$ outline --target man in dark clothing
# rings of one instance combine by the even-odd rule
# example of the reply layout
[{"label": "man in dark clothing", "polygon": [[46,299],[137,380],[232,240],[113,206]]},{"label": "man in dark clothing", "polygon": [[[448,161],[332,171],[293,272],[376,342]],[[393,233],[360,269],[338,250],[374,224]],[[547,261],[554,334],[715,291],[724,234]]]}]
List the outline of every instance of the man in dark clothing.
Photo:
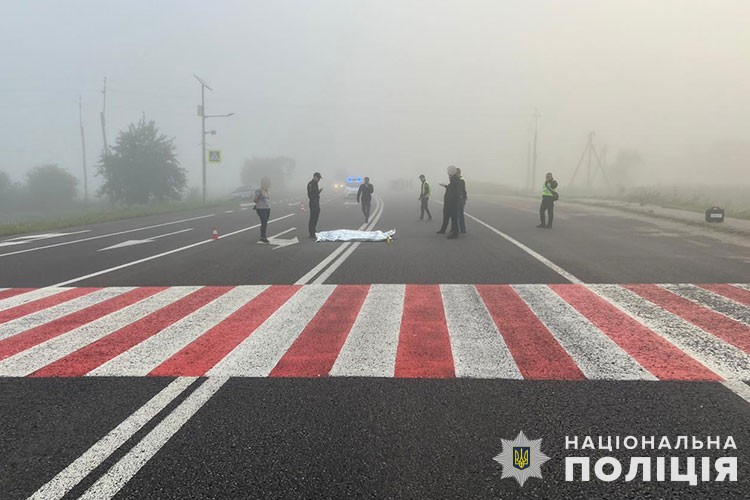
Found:
[{"label": "man in dark clothing", "polygon": [[443,223],[441,228],[437,234],[445,234],[449,219],[451,223],[450,233],[447,239],[454,239],[458,237],[458,232],[459,228],[457,219],[458,215],[458,203],[460,196],[460,185],[457,173],[457,168],[454,166],[449,166],[447,170],[449,178],[449,184],[439,184],[446,189],[444,197],[443,218]]},{"label": "man in dark clothing", "polygon": [[323,189],[318,187],[318,183],[322,176],[318,171],[313,174],[313,179],[307,184],[307,193],[309,201],[309,208],[310,212],[309,219],[309,238],[316,238],[317,227],[320,211],[320,194]]},{"label": "man in dark clothing", "polygon": [[429,198],[431,193],[430,192],[430,186],[423,174],[418,177],[421,181],[421,186],[419,199],[420,203],[420,216],[419,221],[423,220],[425,212],[427,213],[428,217],[428,221],[432,220],[432,217],[428,207]]},{"label": "man in dark clothing", "polygon": [[365,222],[368,223],[369,219],[371,204],[372,194],[374,191],[373,185],[369,183],[369,177],[364,177],[364,183],[360,185],[357,194],[357,203],[361,202],[363,214],[365,215]]},{"label": "man in dark clothing", "polygon": [[459,184],[459,199],[457,205],[457,218],[459,226],[459,229],[462,234],[466,234],[465,218],[464,211],[467,199],[466,185],[461,173],[461,169],[457,167],[457,176]]},{"label": "man in dark clothing", "polygon": [[[547,173],[543,187],[542,200],[540,207],[540,225],[535,226],[539,228],[551,228],[554,214],[554,201],[558,198],[556,190],[558,184],[551,173]],[[545,210],[548,214],[548,219],[545,225]]]}]

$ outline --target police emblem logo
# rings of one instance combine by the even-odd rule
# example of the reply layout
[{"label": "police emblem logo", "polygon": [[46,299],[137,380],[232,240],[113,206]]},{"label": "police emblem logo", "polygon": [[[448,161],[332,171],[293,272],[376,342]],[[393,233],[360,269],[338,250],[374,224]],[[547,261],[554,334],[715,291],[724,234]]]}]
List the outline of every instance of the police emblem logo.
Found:
[{"label": "police emblem logo", "polygon": [[501,477],[503,479],[512,477],[516,479],[522,487],[529,477],[536,477],[542,480],[541,467],[549,458],[541,450],[541,439],[533,440],[529,440],[521,430],[515,440],[502,440],[502,452],[494,458],[503,468]]},{"label": "police emblem logo", "polygon": [[513,466],[518,469],[522,470],[530,466],[530,447],[513,447]]}]

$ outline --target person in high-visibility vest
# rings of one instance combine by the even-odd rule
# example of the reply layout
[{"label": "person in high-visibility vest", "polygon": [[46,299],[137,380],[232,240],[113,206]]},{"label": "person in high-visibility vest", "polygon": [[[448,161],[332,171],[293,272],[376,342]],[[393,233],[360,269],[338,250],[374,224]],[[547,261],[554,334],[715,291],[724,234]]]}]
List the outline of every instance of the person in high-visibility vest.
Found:
[{"label": "person in high-visibility vest", "polygon": [[428,207],[428,203],[430,195],[430,186],[426,179],[425,175],[422,174],[418,177],[421,181],[421,187],[419,199],[420,203],[420,221],[424,219],[425,211],[428,216],[428,221],[432,220],[432,217]]},{"label": "person in high-visibility vest", "polygon": [[[557,182],[553,177],[552,173],[547,173],[546,176],[542,191],[542,201],[540,207],[540,224],[535,227],[542,228],[551,228],[554,215],[554,201],[558,199],[558,195],[555,190],[559,184]],[[547,212],[548,216],[546,223],[545,222],[545,212]]]}]

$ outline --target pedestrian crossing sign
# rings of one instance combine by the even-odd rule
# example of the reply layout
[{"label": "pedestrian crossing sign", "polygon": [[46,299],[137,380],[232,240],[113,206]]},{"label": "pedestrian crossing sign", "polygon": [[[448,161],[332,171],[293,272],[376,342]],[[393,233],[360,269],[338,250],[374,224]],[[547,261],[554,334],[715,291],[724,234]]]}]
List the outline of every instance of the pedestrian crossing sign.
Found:
[{"label": "pedestrian crossing sign", "polygon": [[221,163],[221,150],[209,150],[208,153],[208,161],[214,163]]}]

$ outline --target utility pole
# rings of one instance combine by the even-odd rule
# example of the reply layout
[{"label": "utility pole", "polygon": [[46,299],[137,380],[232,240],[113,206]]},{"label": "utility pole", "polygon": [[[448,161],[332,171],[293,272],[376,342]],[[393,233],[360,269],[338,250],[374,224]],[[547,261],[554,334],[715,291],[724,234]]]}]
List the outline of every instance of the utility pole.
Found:
[{"label": "utility pole", "polygon": [[526,185],[527,189],[532,189],[530,176],[531,174],[531,141],[529,140],[527,144],[527,160],[526,181]]},{"label": "utility pole", "polygon": [[82,119],[82,102],[80,94],[79,97],[79,120],[81,137],[82,147],[83,176],[84,190],[84,202],[87,203],[88,201],[87,172],[86,158],[85,145],[85,137],[83,124]]},{"label": "utility pole", "polygon": [[[206,187],[207,183],[206,172],[206,126],[205,124],[206,118],[227,117],[234,115],[234,113],[219,115],[207,115],[205,112],[205,89],[212,91],[214,90],[201,78],[194,74],[194,77],[198,80],[201,85],[201,103],[198,109],[198,115],[201,116],[202,128],[202,139],[201,143],[202,149],[202,201],[204,205],[206,201]],[[212,130],[210,133],[214,134],[216,132]]]},{"label": "utility pole", "polygon": [[195,77],[201,85],[201,104],[198,110],[198,115],[201,116],[202,132],[201,136],[202,138],[201,142],[202,148],[201,150],[202,154],[202,203],[205,204],[206,200],[206,139],[205,121],[206,117],[205,110],[205,89],[207,88],[212,91],[212,88],[206,84],[206,82],[194,74]]},{"label": "utility pole", "polygon": [[538,118],[541,116],[536,108],[535,108],[533,116],[534,120],[534,128],[533,151],[533,158],[531,178],[532,190],[535,185],[535,179],[537,159],[537,147],[538,125]]},{"label": "utility pole", "polygon": [[106,135],[106,122],[105,118],[106,106],[106,82],[107,78],[105,76],[104,81],[102,93],[103,95],[103,107],[100,113],[100,117],[101,125],[103,140],[103,152],[105,156],[108,152],[108,147]]}]

